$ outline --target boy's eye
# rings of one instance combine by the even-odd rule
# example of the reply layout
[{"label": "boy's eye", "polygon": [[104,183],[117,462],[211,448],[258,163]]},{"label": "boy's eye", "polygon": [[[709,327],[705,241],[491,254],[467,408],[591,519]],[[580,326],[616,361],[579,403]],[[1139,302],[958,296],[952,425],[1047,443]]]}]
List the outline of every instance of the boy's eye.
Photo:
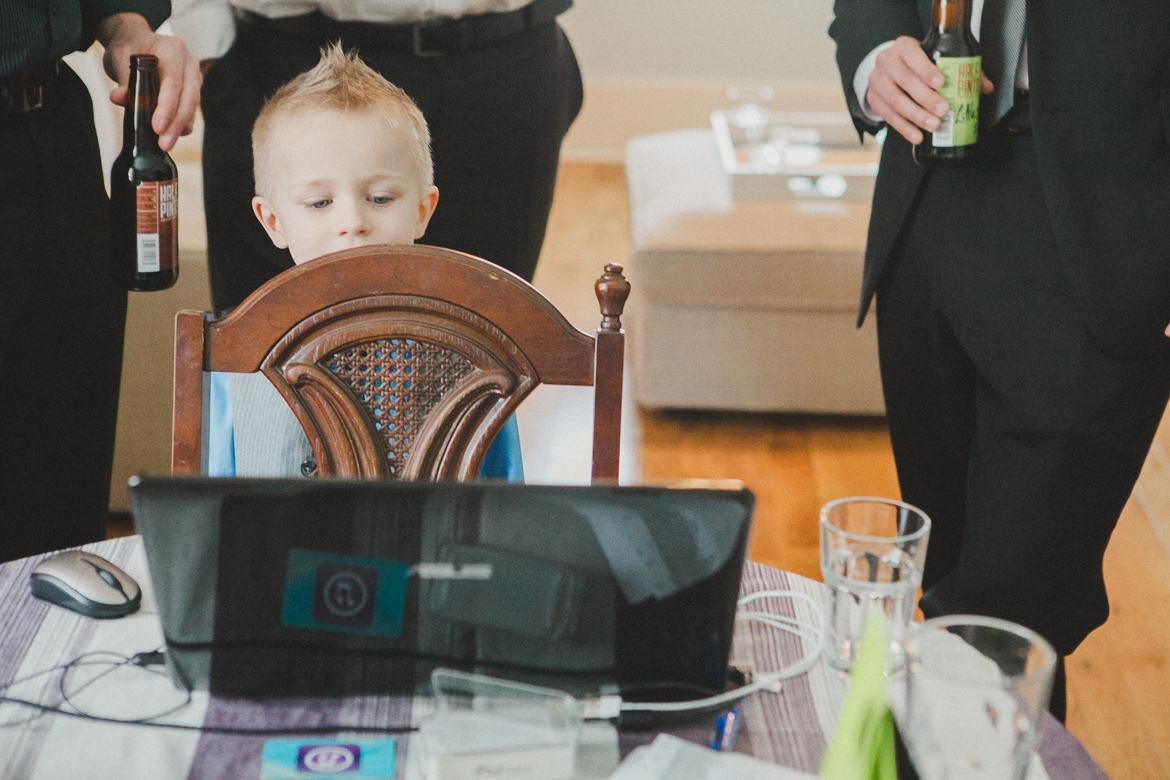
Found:
[{"label": "boy's eye", "polygon": [[393,197],[389,195],[371,195],[368,200],[375,205],[385,205],[393,201]]},{"label": "boy's eye", "polygon": [[332,201],[329,199],[320,199],[311,201],[307,204],[310,208],[319,210],[324,208],[331,204]]}]

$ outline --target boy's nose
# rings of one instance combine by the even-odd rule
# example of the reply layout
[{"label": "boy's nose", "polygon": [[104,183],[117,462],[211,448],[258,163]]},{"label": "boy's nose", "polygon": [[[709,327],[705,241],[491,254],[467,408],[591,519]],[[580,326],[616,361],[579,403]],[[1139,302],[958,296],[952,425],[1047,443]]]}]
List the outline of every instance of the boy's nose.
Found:
[{"label": "boy's nose", "polygon": [[369,233],[369,222],[363,209],[359,206],[350,206],[342,211],[339,221],[338,229],[340,235],[347,236],[363,236]]}]

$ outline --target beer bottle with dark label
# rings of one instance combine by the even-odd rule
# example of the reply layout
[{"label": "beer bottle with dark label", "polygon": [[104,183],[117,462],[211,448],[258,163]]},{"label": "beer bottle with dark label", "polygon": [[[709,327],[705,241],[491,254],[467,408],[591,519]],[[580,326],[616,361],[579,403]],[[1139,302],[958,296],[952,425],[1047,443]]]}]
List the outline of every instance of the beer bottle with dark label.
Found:
[{"label": "beer bottle with dark label", "polygon": [[159,148],[159,139],[151,124],[158,97],[159,86],[158,59],[151,55],[131,55],[126,109],[124,116],[124,144],[111,169],[111,269],[115,281],[127,290],[154,291],[171,287],[178,278],[178,198],[177,169],[170,156]]},{"label": "beer bottle with dark label", "polygon": [[971,0],[933,0],[931,27],[922,43],[923,49],[943,74],[945,82],[938,92],[947,102],[949,107],[947,114],[941,118],[939,128],[933,132],[923,132],[924,140],[913,147],[913,158],[919,165],[930,168],[954,168],[974,152],[977,139],[982,61],[978,46],[971,32]]}]

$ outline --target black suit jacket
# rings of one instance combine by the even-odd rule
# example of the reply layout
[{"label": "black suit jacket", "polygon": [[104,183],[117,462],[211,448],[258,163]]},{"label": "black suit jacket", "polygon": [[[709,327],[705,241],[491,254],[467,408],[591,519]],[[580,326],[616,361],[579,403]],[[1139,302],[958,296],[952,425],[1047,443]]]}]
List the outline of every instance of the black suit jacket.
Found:
[{"label": "black suit jacket", "polygon": [[[1080,300],[1087,325],[1102,348],[1121,355],[1170,350],[1170,340],[1162,333],[1170,321],[1170,0],[1027,0],[1027,48],[1033,133],[1042,188],[1060,256]],[[830,28],[847,99],[859,131],[877,131],[864,117],[851,84],[861,60],[877,45],[905,34],[921,40],[930,19],[930,0],[835,0],[835,19]],[[883,149],[869,231],[859,322],[865,315],[884,267],[891,257],[925,175],[912,161],[909,143],[891,131]]]}]

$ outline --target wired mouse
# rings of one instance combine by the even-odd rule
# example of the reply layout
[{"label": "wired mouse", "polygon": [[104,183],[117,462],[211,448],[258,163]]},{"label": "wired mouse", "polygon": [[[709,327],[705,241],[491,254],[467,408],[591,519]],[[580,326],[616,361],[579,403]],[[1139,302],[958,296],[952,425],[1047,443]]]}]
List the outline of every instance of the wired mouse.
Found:
[{"label": "wired mouse", "polygon": [[32,593],[35,597],[90,617],[99,618],[117,618],[136,612],[141,604],[141,589],[131,577],[111,562],[95,554],[79,550],[70,550],[51,556],[36,566],[30,576]]}]

